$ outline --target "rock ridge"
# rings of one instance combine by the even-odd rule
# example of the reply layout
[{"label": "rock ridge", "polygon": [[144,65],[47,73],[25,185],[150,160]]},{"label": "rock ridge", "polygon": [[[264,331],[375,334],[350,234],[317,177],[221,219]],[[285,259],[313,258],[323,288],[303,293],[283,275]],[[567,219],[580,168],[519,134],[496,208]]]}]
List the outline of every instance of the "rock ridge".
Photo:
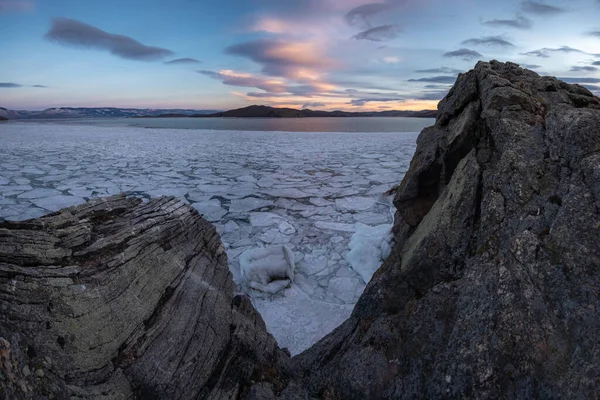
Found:
[{"label": "rock ridge", "polygon": [[439,105],[436,124],[420,133],[416,154],[393,200],[397,210],[395,222],[396,247],[366,288],[349,321],[293,361],[306,394],[318,398],[347,399],[482,398],[593,398],[600,387],[600,289],[600,100],[583,87],[540,76],[513,63],[479,62],[473,70],[459,76],[455,85]]}]

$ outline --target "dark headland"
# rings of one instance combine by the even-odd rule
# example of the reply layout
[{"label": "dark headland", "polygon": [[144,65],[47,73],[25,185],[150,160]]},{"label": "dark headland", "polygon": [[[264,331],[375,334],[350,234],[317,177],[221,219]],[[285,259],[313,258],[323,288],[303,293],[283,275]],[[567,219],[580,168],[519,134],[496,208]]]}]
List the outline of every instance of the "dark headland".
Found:
[{"label": "dark headland", "polygon": [[307,109],[277,108],[259,105],[254,105],[246,107],[212,114],[196,115],[192,117],[205,118],[301,118],[328,117],[403,117],[434,118],[437,114],[437,110],[406,111],[402,110],[395,110],[375,112],[350,112],[337,110],[335,111],[323,111]]},{"label": "dark headland", "polygon": [[395,193],[394,249],[368,284],[349,319],[309,349],[294,358],[278,346],[247,296],[236,294],[225,250],[216,229],[186,202],[170,197],[144,201],[122,195],[96,200],[29,221],[0,223],[0,399],[250,399],[254,400],[475,399],[598,399],[600,380],[600,100],[583,87],[536,74],[511,63],[479,62],[473,70],[460,75],[447,96],[439,103],[436,124],[421,131],[410,167]]}]

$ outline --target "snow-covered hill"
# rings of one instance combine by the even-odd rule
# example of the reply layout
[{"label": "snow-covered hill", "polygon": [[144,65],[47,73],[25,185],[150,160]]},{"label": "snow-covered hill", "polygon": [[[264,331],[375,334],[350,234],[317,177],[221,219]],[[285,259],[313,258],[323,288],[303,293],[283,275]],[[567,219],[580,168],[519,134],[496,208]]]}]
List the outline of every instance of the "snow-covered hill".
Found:
[{"label": "snow-covered hill", "polygon": [[201,114],[211,114],[219,111],[217,110],[201,110],[179,109],[145,109],[123,108],[103,107],[105,108],[63,107],[51,108],[41,111],[21,111],[9,110],[0,106],[0,115],[9,119],[34,119],[71,118],[101,118],[108,117],[112,118],[125,117],[133,117],[156,116],[166,114],[190,115]]}]

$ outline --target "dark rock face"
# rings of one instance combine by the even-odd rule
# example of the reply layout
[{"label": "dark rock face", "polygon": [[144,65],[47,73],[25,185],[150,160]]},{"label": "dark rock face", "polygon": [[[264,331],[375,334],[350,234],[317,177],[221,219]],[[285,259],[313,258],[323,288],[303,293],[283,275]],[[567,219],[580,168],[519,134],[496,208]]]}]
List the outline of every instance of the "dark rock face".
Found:
[{"label": "dark rock face", "polygon": [[288,358],[277,348],[275,340],[266,332],[264,323],[247,298],[234,295],[234,286],[228,269],[226,255],[214,227],[186,204],[173,198],[160,198],[143,205],[139,199],[117,196],[97,200],[31,221],[0,224],[0,398],[91,398],[124,399],[128,398],[209,399],[235,398],[248,389],[250,380],[266,376]]},{"label": "dark rock face", "polygon": [[425,129],[419,137],[417,152],[395,198],[397,246],[373,278],[348,321],[315,346],[293,359],[306,395],[335,399],[495,398],[596,398],[600,383],[600,101],[580,85],[569,85],[518,67],[518,65],[494,62],[477,64],[475,69],[461,76],[446,98],[440,103],[435,126]]}]

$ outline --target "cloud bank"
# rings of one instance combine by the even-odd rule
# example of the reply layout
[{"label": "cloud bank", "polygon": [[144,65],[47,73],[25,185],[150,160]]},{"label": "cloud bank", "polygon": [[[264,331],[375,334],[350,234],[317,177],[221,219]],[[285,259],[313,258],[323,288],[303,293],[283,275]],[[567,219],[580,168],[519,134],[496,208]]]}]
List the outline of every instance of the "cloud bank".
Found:
[{"label": "cloud bank", "polygon": [[46,34],[45,38],[61,45],[85,48],[90,48],[109,51],[113,55],[126,59],[140,61],[152,61],[159,60],[174,53],[170,50],[158,47],[150,46],[145,45],[130,37],[122,35],[109,33],[95,27],[73,19],[60,17],[53,20],[51,28]]}]

